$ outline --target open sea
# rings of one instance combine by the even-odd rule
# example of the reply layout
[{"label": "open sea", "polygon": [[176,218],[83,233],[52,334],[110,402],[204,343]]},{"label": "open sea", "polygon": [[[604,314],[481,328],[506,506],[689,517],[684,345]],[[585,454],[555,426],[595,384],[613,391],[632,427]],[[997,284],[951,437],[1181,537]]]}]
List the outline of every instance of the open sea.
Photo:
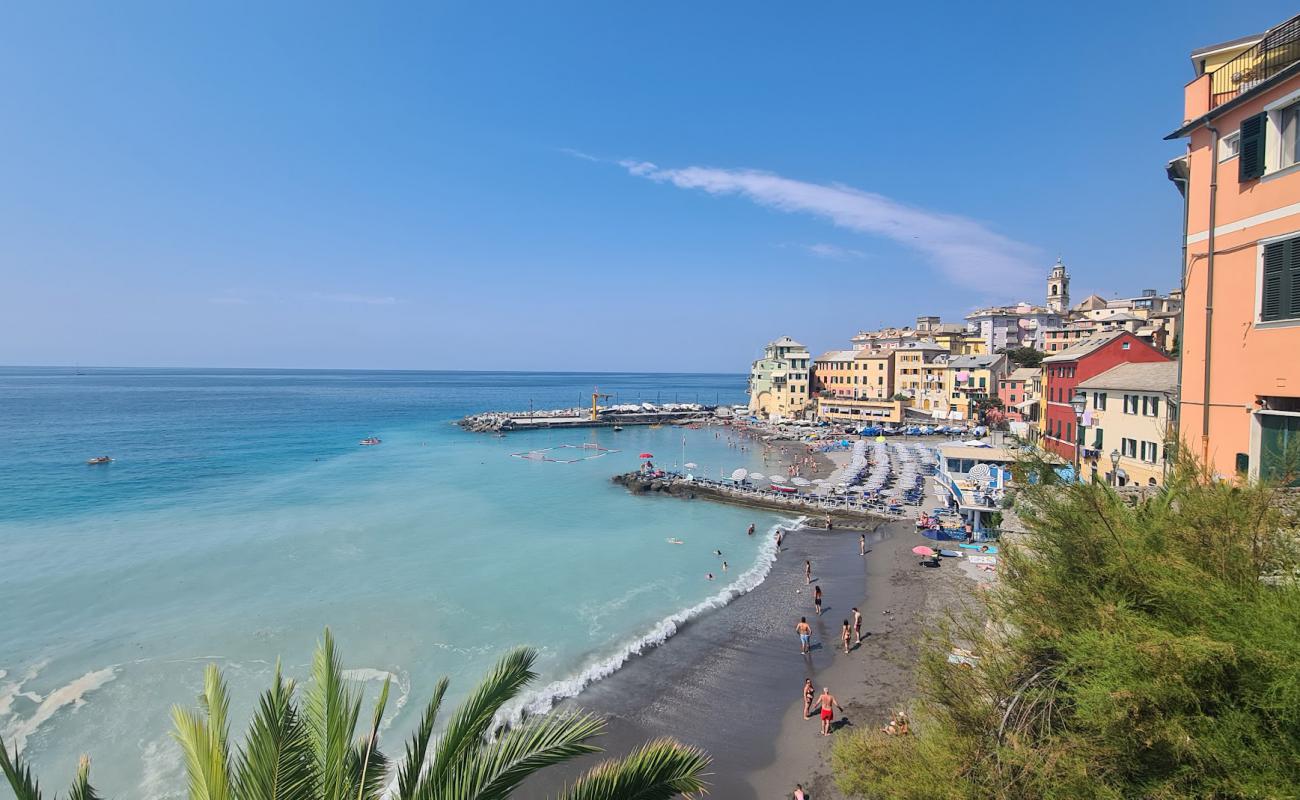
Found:
[{"label": "open sea", "polygon": [[[745,402],[742,375],[96,369],[2,368],[0,386],[0,737],[26,754],[49,791],[66,787],[81,752],[92,755],[92,781],[104,795],[152,800],[185,794],[181,755],[171,737],[170,706],[195,704],[205,663],[221,665],[232,690],[232,738],[241,731],[278,658],[289,676],[305,679],[313,647],[327,625],[333,630],[350,673],[373,697],[385,676],[393,681],[384,739],[389,755],[397,754],[440,675],[451,677],[450,702],[460,700],[497,657],[516,644],[538,647],[541,677],[527,701],[539,710],[615,670],[632,653],[671,636],[682,621],[717,607],[763,580],[773,557],[771,530],[779,518],[719,504],[635,497],[608,481],[650,452],[663,467],[692,461],[704,475],[765,467],[760,451],[732,446],[725,431],[666,427],[512,433],[504,438],[463,432],[451,422],[474,411],[587,406],[594,387],[617,396],[612,402]],[[618,451],[572,464],[512,458],[512,453],[587,442]],[[555,457],[578,458],[599,450],[563,449]],[[87,466],[88,457],[111,455],[111,465]],[[722,549],[730,570],[722,573],[714,549]],[[359,439],[374,435],[384,443],[360,448]],[[744,535],[752,521],[762,535]]]}]

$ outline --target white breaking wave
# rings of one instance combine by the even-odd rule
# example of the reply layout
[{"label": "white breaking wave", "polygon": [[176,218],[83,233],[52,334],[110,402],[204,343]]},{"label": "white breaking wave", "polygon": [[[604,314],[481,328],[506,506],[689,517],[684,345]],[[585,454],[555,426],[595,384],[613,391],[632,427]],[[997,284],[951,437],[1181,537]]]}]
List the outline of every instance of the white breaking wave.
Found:
[{"label": "white breaking wave", "polygon": [[497,724],[515,724],[525,715],[545,714],[560,700],[576,696],[589,685],[610,676],[633,657],[662,644],[678,632],[681,625],[710,611],[724,607],[736,598],[756,589],[768,575],[777,556],[777,551],[774,537],[777,529],[789,530],[803,524],[808,517],[800,517],[794,520],[778,522],[769,529],[760,549],[758,561],[734,582],[717,593],[656,623],[649,631],[619,647],[614,654],[596,660],[571,677],[555,681],[509,705],[498,714]]},{"label": "white breaking wave", "polygon": [[26,744],[27,738],[65,706],[73,706],[74,710],[85,703],[84,696],[104,686],[116,677],[116,668],[112,666],[87,673],[68,684],[52,691],[43,697],[31,716],[25,719],[15,718],[4,730],[4,737],[9,745],[18,751],[22,751]]},{"label": "white breaking wave", "polygon": [[408,701],[411,689],[409,674],[403,671],[400,675],[394,672],[370,668],[343,669],[341,676],[347,680],[359,682],[373,681],[380,682],[388,680],[398,688],[399,695],[394,704],[392,709],[385,713],[384,719],[381,723],[380,730],[385,730],[390,727],[393,721],[399,714]]}]

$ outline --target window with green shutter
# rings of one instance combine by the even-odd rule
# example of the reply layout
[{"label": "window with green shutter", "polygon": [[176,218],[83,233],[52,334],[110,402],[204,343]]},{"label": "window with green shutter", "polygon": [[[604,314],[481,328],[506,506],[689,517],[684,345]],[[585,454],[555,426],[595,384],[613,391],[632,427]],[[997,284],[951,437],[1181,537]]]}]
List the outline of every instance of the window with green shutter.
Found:
[{"label": "window with green shutter", "polygon": [[1264,322],[1296,318],[1300,318],[1300,239],[1289,239],[1266,244],[1263,251],[1260,308],[1260,320]]},{"label": "window with green shutter", "polygon": [[1239,133],[1239,181],[1253,180],[1263,175],[1265,171],[1265,135],[1267,127],[1267,113],[1260,113],[1242,121]]}]

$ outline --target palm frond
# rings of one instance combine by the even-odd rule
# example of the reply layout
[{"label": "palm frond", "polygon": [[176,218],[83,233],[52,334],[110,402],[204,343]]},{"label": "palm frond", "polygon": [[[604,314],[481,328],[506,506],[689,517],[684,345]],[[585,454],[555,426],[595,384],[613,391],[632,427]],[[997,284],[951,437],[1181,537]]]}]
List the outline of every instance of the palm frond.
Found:
[{"label": "palm frond", "polygon": [[439,710],[449,684],[448,678],[443,677],[436,686],[434,693],[425,710],[418,727],[408,743],[402,765],[399,772],[396,800],[413,800],[423,768]]},{"label": "palm frond", "polygon": [[600,748],[586,742],[603,731],[605,723],[600,718],[583,714],[554,714],[528,720],[474,751],[448,771],[437,795],[440,800],[505,800],[526,779],[535,772],[585,754],[599,752]]},{"label": "palm frond", "polygon": [[83,754],[80,758],[76,775],[68,795],[68,800],[101,800],[89,782],[90,758]]},{"label": "palm frond", "polygon": [[670,738],[651,741],[622,759],[609,761],[595,767],[583,775],[561,796],[563,800],[668,800],[681,794],[703,794],[707,790],[702,776],[711,762],[710,757],[698,748],[683,746]]},{"label": "palm frond", "polygon": [[[379,728],[386,706],[390,690],[391,678],[385,678],[372,718],[372,725],[368,736],[358,745],[360,762],[360,773],[357,782],[357,800],[377,800],[383,789],[383,783],[388,767],[387,758],[377,750]],[[372,793],[367,791],[368,784],[378,788]]]},{"label": "palm frond", "polygon": [[185,754],[191,800],[230,800],[231,779],[227,742],[228,697],[223,677],[215,664],[210,664],[205,671],[204,690],[199,699],[201,708],[206,712],[206,719],[188,710],[178,707],[173,707],[174,735]]},{"label": "palm frond", "polygon": [[503,656],[467,699],[455,711],[444,734],[439,738],[432,761],[417,793],[420,800],[442,799],[437,790],[445,784],[445,778],[458,764],[481,746],[497,712],[537,675],[531,670],[537,652],[529,648],[517,648]]},{"label": "palm frond", "polygon": [[351,689],[343,678],[341,665],[331,632],[327,629],[314,655],[311,684],[306,694],[305,719],[319,781],[318,800],[351,800],[350,793],[352,769],[357,763],[352,756],[352,737],[360,710],[360,693]]},{"label": "palm frond", "polygon": [[33,776],[29,767],[16,748],[11,756],[2,738],[0,738],[0,768],[4,773],[15,796],[16,800],[42,800],[38,782]]},{"label": "palm frond", "polygon": [[261,697],[258,709],[250,725],[242,753],[237,757],[235,785],[238,800],[297,800],[312,796],[315,773],[310,740],[293,698],[295,688],[293,682],[282,678],[280,665],[277,661],[273,684]]}]

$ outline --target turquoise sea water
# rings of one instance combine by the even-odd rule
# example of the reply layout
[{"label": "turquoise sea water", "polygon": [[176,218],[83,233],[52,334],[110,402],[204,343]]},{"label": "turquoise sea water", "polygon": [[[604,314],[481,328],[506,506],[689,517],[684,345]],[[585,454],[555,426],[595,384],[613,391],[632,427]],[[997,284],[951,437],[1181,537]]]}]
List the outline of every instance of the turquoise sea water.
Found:
[{"label": "turquoise sea water", "polygon": [[[530,701],[539,709],[615,668],[629,652],[670,635],[680,620],[715,607],[761,579],[771,558],[771,536],[744,536],[750,521],[766,531],[779,520],[728,506],[632,496],[609,482],[610,475],[634,468],[645,450],[667,465],[691,460],[706,474],[764,466],[758,453],[730,446],[725,432],[676,428],[516,433],[504,438],[465,433],[449,422],[476,410],[571,406],[588,400],[594,385],[627,401],[743,402],[744,376],[686,375],[130,370],[0,369],[0,632],[0,735],[22,748],[52,787],[65,784],[81,751],[91,753],[96,784],[110,796],[178,797],[184,784],[167,714],[172,703],[193,704],[205,662],[224,667],[241,721],[281,657],[287,673],[303,678],[314,643],[327,624],[335,632],[352,675],[375,691],[384,676],[394,677],[387,742],[395,752],[439,675],[449,675],[457,699],[498,655],[517,643],[539,647],[542,679]],[[510,453],[585,442],[621,451],[570,465],[518,459]],[[109,466],[87,467],[84,460],[104,453],[116,459]],[[722,549],[731,569],[723,574],[712,550]],[[382,437],[378,447],[358,447],[360,437]]]}]

